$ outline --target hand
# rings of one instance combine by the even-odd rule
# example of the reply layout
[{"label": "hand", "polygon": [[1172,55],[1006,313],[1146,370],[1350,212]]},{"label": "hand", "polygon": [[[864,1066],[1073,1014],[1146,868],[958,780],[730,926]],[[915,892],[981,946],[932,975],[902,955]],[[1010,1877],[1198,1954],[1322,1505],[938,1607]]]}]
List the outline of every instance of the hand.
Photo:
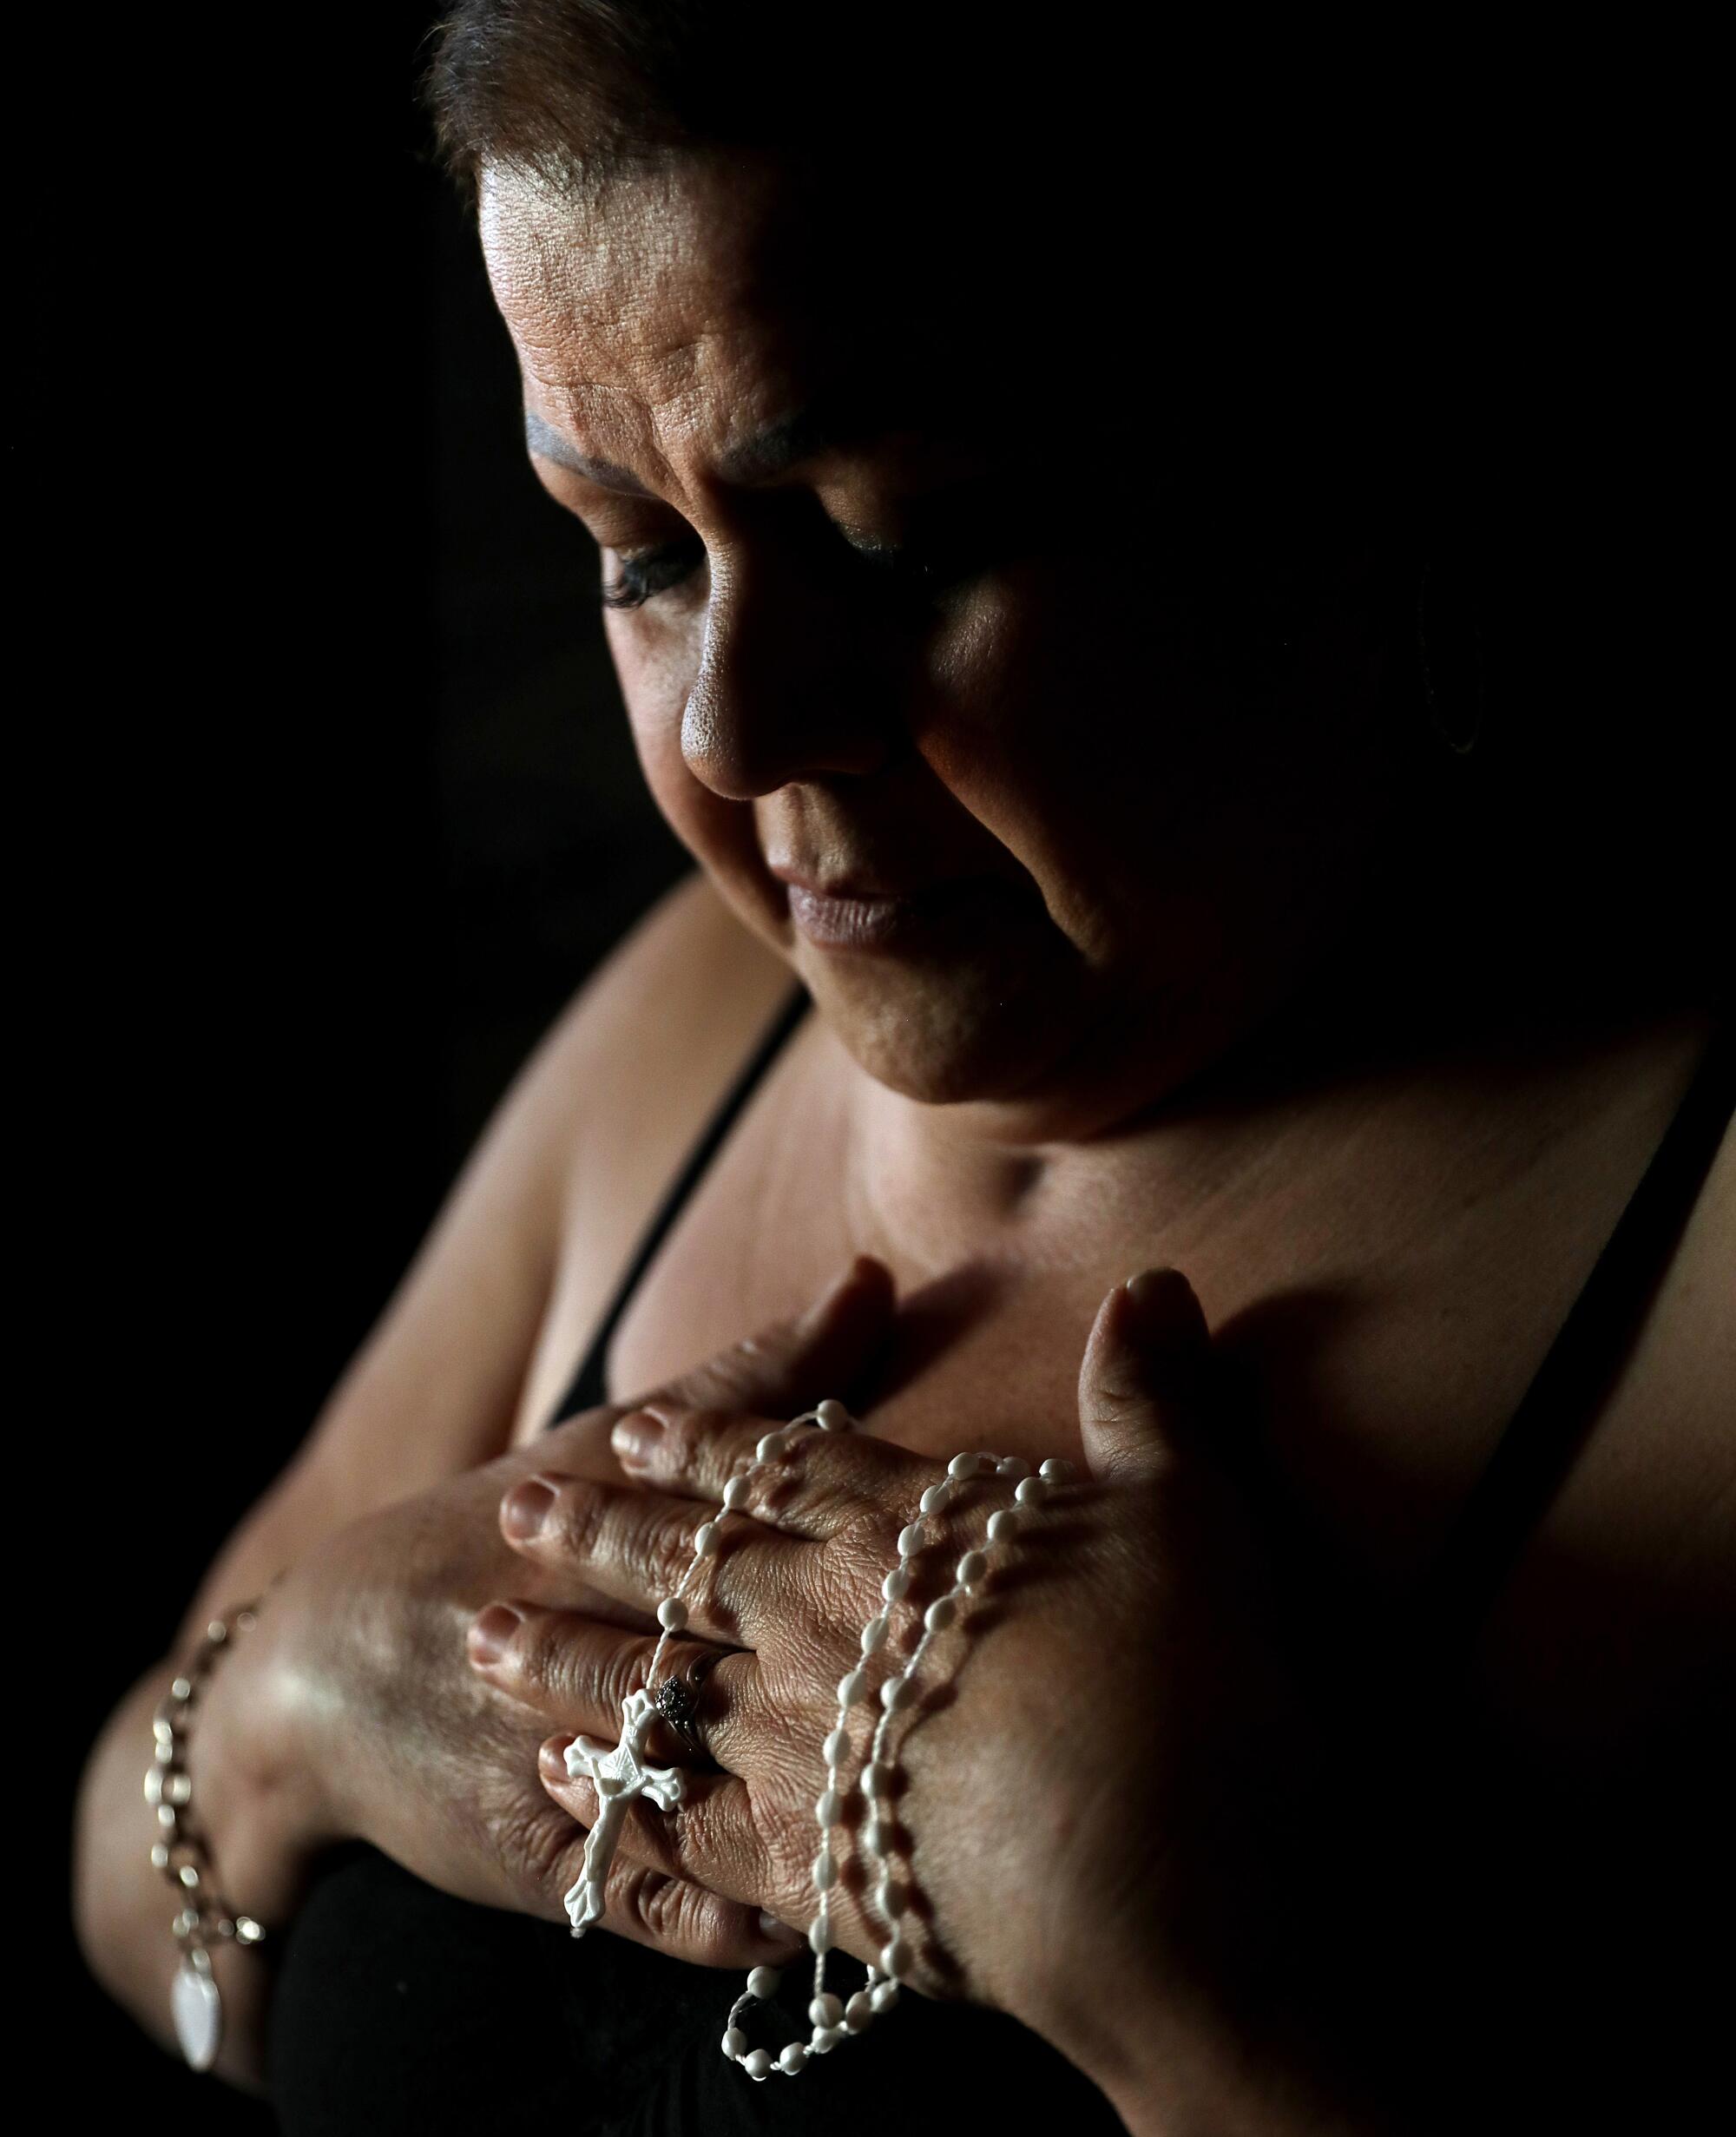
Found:
[{"label": "hand", "polygon": [[[1023,1524],[947,1641],[935,1649],[894,1736],[897,1872],[917,1986],[998,2005],[1024,2020],[1108,2083],[1135,2011],[1144,2052],[1169,2033],[1184,2062],[1216,2014],[1220,1980],[1247,1956],[1270,1777],[1293,1778],[1314,1759],[1305,1701],[1276,1634],[1272,1573],[1246,1497],[1221,1455],[1209,1342],[1192,1289],[1171,1271],[1116,1289],[1100,1309],[1081,1367],[1080,1422],[1089,1479],[1062,1488]],[[778,1479],[763,1473],[688,1593],[688,1634],[729,1650],[706,1680],[700,1714],[719,1772],[691,1774],[685,1802],[667,1814],[637,1804],[624,1825],[621,1853],[799,1926],[812,1920],[823,1740],[836,1724],[838,1681],[855,1663],[903,1529],[942,1467],[867,1435],[805,1430]],[[767,1417],[659,1402],[620,1419],[615,1441],[636,1489],[564,1473],[550,1461],[503,1500],[501,1520],[520,1562],[509,1637],[472,1660],[489,1680],[559,1726],[542,1757],[548,1793],[582,1826],[597,1812],[590,1784],[568,1779],[562,1754],[574,1733],[616,1738],[622,1696],[645,1681],[655,1639],[600,1621],[585,1593],[647,1611],[680,1586],[697,1531],[768,1427]],[[913,1646],[924,1606],[1011,1490],[1002,1480],[970,1486],[928,1529],[942,1545],[917,1558],[918,1582],[894,1612],[887,1664]],[[842,1881],[832,1896],[832,1941],[866,1960],[888,1940],[845,1844],[835,1835]],[[853,1777],[878,1704],[852,1713]],[[991,1427],[961,1424],[961,1439],[992,1437]]]},{"label": "hand", "polygon": [[[267,1923],[286,1917],[315,1851],[340,1839],[365,1839],[436,1886],[468,1899],[561,1918],[560,1892],[578,1867],[574,1827],[537,1782],[538,1724],[466,1666],[464,1631],[482,1602],[510,1583],[537,1601],[556,1597],[503,1542],[496,1514],[503,1490],[551,1460],[576,1478],[620,1480],[608,1437],[623,1406],[592,1410],[493,1463],[351,1523],[273,1586],[256,1627],[214,1676],[200,1724],[205,1753],[200,1793],[235,1897]],[[891,1299],[882,1272],[852,1271],[802,1318],[751,1338],[659,1391],[652,1399],[793,1410],[858,1374],[885,1331]],[[679,1877],[622,1859],[608,1897],[610,1929],[706,1963],[751,1964],[788,1954],[766,1936],[755,1907],[728,1901]],[[630,1600],[591,1588],[563,1568],[557,1594],[620,1628],[648,1622]]]}]

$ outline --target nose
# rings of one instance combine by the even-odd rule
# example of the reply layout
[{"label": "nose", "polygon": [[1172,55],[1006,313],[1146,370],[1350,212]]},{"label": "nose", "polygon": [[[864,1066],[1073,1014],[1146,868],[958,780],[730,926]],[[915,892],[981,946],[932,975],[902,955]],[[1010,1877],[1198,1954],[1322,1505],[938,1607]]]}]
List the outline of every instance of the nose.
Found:
[{"label": "nose", "polygon": [[876,658],[866,621],[846,596],[795,557],[767,549],[713,555],[701,659],[681,720],[681,754],[694,776],[721,798],[749,800],[800,780],[830,775],[866,775],[881,768],[893,748],[894,695],[884,662]]}]

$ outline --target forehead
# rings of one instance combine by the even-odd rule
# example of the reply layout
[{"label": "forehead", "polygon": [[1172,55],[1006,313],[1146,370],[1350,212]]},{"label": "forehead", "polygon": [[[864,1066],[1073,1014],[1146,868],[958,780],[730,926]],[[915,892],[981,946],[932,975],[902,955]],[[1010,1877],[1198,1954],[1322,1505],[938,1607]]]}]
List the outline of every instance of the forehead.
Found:
[{"label": "forehead", "polygon": [[519,354],[530,411],[575,438],[591,456],[630,464],[715,455],[816,408],[838,434],[893,427],[956,434],[975,428],[983,397],[966,382],[982,371],[958,335],[912,332],[912,292],[898,286],[897,250],[850,239],[839,218],[813,213],[786,173],[748,156],[694,154],[611,177],[596,200],[577,198],[527,174],[490,172],[480,188],[481,236],[492,287]]},{"label": "forehead", "polygon": [[826,324],[799,298],[787,187],[753,164],[689,158],[612,177],[599,200],[579,200],[521,174],[489,174],[480,191],[481,235],[491,284],[520,358],[530,405],[556,424],[570,424],[598,450],[649,423],[657,434],[724,445],[728,431],[749,434],[780,419],[806,399],[828,365]]}]

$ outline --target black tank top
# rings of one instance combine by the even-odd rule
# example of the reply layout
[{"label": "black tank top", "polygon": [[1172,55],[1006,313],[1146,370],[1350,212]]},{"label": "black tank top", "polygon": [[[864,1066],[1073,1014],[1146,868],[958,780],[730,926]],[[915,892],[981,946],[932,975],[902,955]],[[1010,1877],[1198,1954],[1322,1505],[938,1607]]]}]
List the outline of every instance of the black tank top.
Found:
[{"label": "black tank top", "polygon": [[[785,2132],[867,2137],[954,2127],[960,2115],[989,2129],[1112,2137],[1123,2127],[1101,2093],[1042,2039],[1003,2015],[908,1996],[873,2038],[811,2065],[798,2080],[754,2084],[723,2059],[717,2043],[738,1980],[603,1936],[573,1941],[563,1926],[451,1899],[367,1846],[339,1851],[313,1886],[281,1946],[267,2042],[271,2094],[285,2137],[757,2137]],[[1711,1164],[1736,1099],[1736,1043],[1723,1016],[1692,1086],[1467,1504],[1424,1595],[1436,1638],[1461,1638],[1485,1610],[1565,1475],[1641,1323]],[[810,1003],[799,990],[757,1046],[652,1221],[552,1423],[604,1402],[603,1361],[616,1325],[673,1222]],[[799,1984],[779,2038],[806,2031]]]}]

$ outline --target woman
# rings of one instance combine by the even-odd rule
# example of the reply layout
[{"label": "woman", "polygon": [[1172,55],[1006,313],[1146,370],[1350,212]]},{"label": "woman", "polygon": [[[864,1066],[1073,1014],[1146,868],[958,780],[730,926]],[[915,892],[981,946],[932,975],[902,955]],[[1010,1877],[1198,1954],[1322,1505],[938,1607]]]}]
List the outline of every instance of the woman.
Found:
[{"label": "woman", "polygon": [[[1449,418],[1430,388],[1464,349],[1437,333],[1421,372],[1397,291],[1359,303],[1371,233],[1276,187],[1148,229],[1158,270],[1128,273],[1128,233],[1202,181],[1179,77],[1141,94],[1174,124],[1160,169],[1095,76],[1086,108],[1055,55],[989,84],[973,41],[815,55],[813,25],[777,11],[470,0],[444,33],[434,95],[523,370],[532,465],[602,546],[610,641],[648,783],[699,865],[581,995],[511,1094],[409,1279],[299,1456],[200,1584],[187,1628],[271,1588],[201,1693],[190,1775],[224,1893],[285,1936],[283,1957],[218,1950],[224,2076],[271,2085],[286,2127],[873,2127],[953,2081],[991,2114],[1147,2131],[1516,2127],[1668,2095],[1659,2022],[1689,1984],[1664,1935],[1715,1831],[1707,1688],[1727,1660],[1729,1254],[1735,1176],[1713,1008],[1692,955],[1623,963],[1592,905],[1542,892],[1522,766],[1481,733],[1496,632],[1464,566],[1476,403]],[[868,2040],[758,2088],[717,2048],[735,1984],[704,1969],[805,1961],[825,1737],[904,1524],[960,1447],[1076,1469],[1006,1548],[899,1745],[891,1855],[915,1987]],[[86,1948],[113,1991],[164,2036],[175,1968],[137,1771],[168,1665],[119,1709],[89,1769],[78,1868]],[[591,1936],[563,1934],[599,1799],[565,1746],[615,1735],[652,1670],[696,1687],[678,1809],[628,1813]],[[683,1579],[699,1525],[767,1430],[832,1395],[862,1429],[806,1437],[783,1485],[760,1481],[660,1658],[654,1612]],[[827,1913],[835,1944],[872,1960],[891,1936],[849,1797]],[[810,2037],[803,1969],[743,2051]],[[964,1494],[924,1532],[944,1562],[982,1532],[985,1497]],[[794,23],[823,93],[791,105],[770,62]],[[1055,183],[1089,142],[1097,214]],[[908,1653],[926,1564],[886,1642]]]}]

